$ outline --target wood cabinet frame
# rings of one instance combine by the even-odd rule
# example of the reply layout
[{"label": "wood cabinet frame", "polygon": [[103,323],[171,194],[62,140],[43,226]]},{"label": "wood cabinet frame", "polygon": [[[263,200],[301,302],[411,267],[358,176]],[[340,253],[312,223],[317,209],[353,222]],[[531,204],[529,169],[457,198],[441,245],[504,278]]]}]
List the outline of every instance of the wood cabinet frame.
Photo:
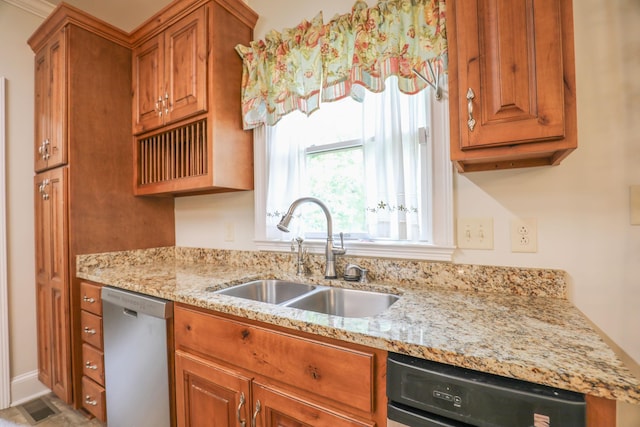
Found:
[{"label": "wood cabinet frame", "polygon": [[[451,158],[460,172],[548,165],[557,165],[577,147],[576,93],[572,5],[570,1],[554,0],[543,0],[534,4],[526,0],[454,0],[447,3],[447,18],[449,53],[450,130]],[[469,130],[470,110],[475,122],[473,130]],[[473,99],[467,100],[468,90],[473,90]]]},{"label": "wood cabinet frame", "polygon": [[[141,115],[149,117],[150,126],[134,126],[133,150],[134,154],[134,172],[133,187],[136,195],[188,195],[248,190],[253,189],[253,133],[242,129],[240,98],[241,93],[242,61],[234,49],[237,44],[247,44],[253,39],[253,29],[259,16],[239,0],[183,0],[173,2],[138,28],[131,36],[134,53],[133,85],[134,96],[133,107],[134,125]],[[155,102],[149,97],[144,102],[144,107],[138,107],[140,91],[136,95],[136,87],[143,81],[137,63],[143,59],[136,52],[149,54],[148,64],[157,64],[157,70],[165,70],[177,51],[188,49],[187,58],[193,58],[180,74],[166,71],[147,72],[149,82],[142,85],[150,87],[163,86],[171,104],[168,122],[154,114]],[[197,41],[202,31],[205,35],[205,43]],[[182,28],[192,28],[191,32],[181,33]],[[189,26],[191,22],[200,22],[204,25]],[[191,33],[193,37],[180,37]],[[184,81],[183,76],[193,77]]]},{"label": "wood cabinet frame", "polygon": [[[176,303],[174,312],[176,345],[176,399],[178,426],[196,427],[198,423],[191,423],[193,408],[199,404],[189,402],[192,381],[205,381],[197,390],[210,390],[199,396],[229,395],[218,400],[228,402],[218,409],[218,415],[228,413],[232,404],[240,406],[239,396],[244,392],[245,402],[241,409],[248,416],[255,416],[263,427],[276,425],[279,419],[288,425],[347,426],[381,426],[386,424],[386,352],[274,326]],[[231,389],[234,393],[219,391]],[[215,343],[225,342],[223,347]],[[223,380],[214,380],[222,375]]]},{"label": "wood cabinet frame", "polygon": [[[64,117],[64,140],[60,145],[66,149],[66,163],[61,166],[48,165],[49,169],[36,176],[34,193],[36,214],[35,230],[39,368],[39,379],[64,401],[78,408],[82,407],[82,346],[80,281],[76,276],[76,255],[83,254],[175,245],[175,223],[173,199],[137,199],[130,190],[133,177],[131,145],[131,52],[128,35],[62,2],[27,41],[35,54],[36,75],[43,50],[64,38],[64,53],[50,73],[64,75],[65,87],[54,113],[48,105],[36,99],[35,129],[41,121],[60,121],[54,117]],[[46,203],[55,202],[55,213],[49,213],[44,207],[40,186],[45,178],[50,180],[43,190],[48,192],[55,183],[56,192],[49,195]]]}]

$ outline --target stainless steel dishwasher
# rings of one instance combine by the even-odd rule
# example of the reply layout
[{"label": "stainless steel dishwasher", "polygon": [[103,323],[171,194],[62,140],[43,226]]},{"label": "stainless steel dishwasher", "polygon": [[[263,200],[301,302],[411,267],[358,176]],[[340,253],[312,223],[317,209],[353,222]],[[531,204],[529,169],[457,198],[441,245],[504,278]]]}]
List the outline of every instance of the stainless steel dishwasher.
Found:
[{"label": "stainless steel dishwasher", "polygon": [[102,287],[104,353],[107,420],[109,426],[118,427],[170,427],[171,421],[169,378],[169,354],[167,322],[173,315],[173,303],[165,300],[109,287]]},{"label": "stainless steel dishwasher", "polygon": [[568,391],[442,364],[390,352],[388,359],[387,382],[388,410],[388,427],[584,427],[586,423],[586,407],[584,395]]}]

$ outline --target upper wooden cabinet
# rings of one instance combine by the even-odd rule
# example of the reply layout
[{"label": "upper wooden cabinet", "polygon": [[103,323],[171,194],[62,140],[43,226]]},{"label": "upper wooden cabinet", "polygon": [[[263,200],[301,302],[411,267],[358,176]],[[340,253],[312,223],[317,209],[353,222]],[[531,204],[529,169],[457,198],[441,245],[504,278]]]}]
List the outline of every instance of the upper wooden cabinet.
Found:
[{"label": "upper wooden cabinet", "polygon": [[66,95],[67,85],[66,72],[67,68],[66,59],[66,32],[64,28],[53,34],[48,42],[37,52],[35,60],[35,138],[34,167],[35,171],[41,171],[67,163],[66,135],[67,114]]},{"label": "upper wooden cabinet", "polygon": [[206,111],[207,87],[206,75],[207,57],[207,34],[206,7],[201,7],[170,26],[166,30],[136,47],[133,52],[133,91],[134,133],[136,134],[160,127],[201,112]]},{"label": "upper wooden cabinet", "polygon": [[242,0],[175,0],[132,33],[133,55],[133,79],[134,187],[135,195],[185,195],[245,190],[253,189],[253,133],[242,130],[241,101],[242,60],[234,49],[237,44],[249,44],[253,37],[253,29],[258,17]]},{"label": "upper wooden cabinet", "polygon": [[574,49],[573,42],[572,3],[560,0],[456,0],[448,3],[448,15],[451,141],[451,157],[460,172],[558,164],[577,146]]}]

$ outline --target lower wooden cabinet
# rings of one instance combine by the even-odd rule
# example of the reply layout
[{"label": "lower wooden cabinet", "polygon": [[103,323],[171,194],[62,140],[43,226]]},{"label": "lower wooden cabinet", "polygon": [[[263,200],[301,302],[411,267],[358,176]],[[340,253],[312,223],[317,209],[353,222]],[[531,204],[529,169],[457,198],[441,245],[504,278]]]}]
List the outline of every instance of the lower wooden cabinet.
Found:
[{"label": "lower wooden cabinet", "polygon": [[296,427],[317,426],[330,427],[377,426],[373,420],[359,420],[347,414],[300,399],[274,387],[254,382],[252,388],[253,417],[256,421],[255,425],[263,427]]},{"label": "lower wooden cabinet", "polygon": [[101,285],[83,281],[80,283],[81,301],[81,309],[82,351],[82,375],[81,384],[82,390],[80,406],[101,421],[106,421],[106,403],[102,320]]},{"label": "lower wooden cabinet", "polygon": [[69,251],[66,235],[68,216],[65,207],[68,202],[67,182],[68,178],[68,169],[63,167],[39,173],[34,178],[36,288],[38,360],[38,376],[40,381],[64,401],[68,403],[72,401],[71,354],[71,336],[70,332],[68,266],[65,260]]},{"label": "lower wooden cabinet", "polygon": [[177,426],[181,427],[249,425],[259,427],[301,427],[384,426],[386,422],[385,378],[386,374],[386,352],[333,340],[290,331],[266,324],[215,314],[211,312],[178,304],[174,311]]},{"label": "lower wooden cabinet", "polygon": [[87,377],[82,377],[82,394],[83,398],[82,407],[98,419],[102,421],[106,420],[106,395],[104,386],[99,385]]},{"label": "lower wooden cabinet", "polygon": [[248,408],[250,393],[250,378],[229,370],[217,364],[177,350],[175,357],[176,375],[176,407],[178,422],[178,426],[202,427],[209,426],[231,426],[240,425],[251,416]]}]

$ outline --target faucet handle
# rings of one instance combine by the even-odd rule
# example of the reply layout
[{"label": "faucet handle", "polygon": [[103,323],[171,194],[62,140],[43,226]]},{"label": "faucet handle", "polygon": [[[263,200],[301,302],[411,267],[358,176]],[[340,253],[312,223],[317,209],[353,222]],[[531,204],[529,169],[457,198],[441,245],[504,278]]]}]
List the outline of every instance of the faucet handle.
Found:
[{"label": "faucet handle", "polygon": [[368,281],[367,276],[368,270],[355,264],[347,264],[344,271],[344,279],[347,281],[357,281],[361,283],[367,283]]},{"label": "faucet handle", "polygon": [[344,241],[343,232],[341,232],[339,233],[340,237],[340,240],[341,244],[339,248],[337,247],[332,248],[332,250],[333,254],[338,255],[344,255],[346,252],[346,250],[344,246]]},{"label": "faucet handle", "polygon": [[304,240],[302,237],[297,237],[291,240],[291,252],[300,251]]}]

